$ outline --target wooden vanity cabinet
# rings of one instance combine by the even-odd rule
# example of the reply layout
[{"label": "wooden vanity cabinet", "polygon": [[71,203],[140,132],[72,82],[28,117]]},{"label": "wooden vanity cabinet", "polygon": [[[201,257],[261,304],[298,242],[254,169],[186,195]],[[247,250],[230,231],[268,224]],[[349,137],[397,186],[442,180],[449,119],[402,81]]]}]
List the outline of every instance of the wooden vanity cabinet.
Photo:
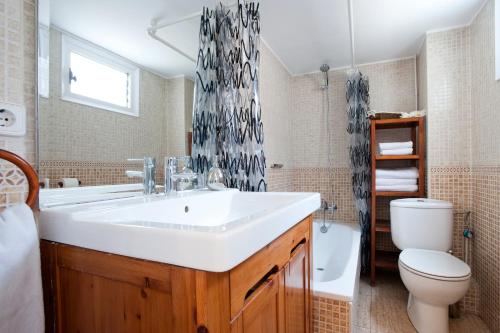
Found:
[{"label": "wooden vanity cabinet", "polygon": [[300,222],[249,258],[228,272],[214,273],[116,255],[42,240],[41,246],[46,324],[46,332],[69,332],[92,333],[111,332],[128,333],[149,332],[245,333],[280,333],[311,332],[311,216]]},{"label": "wooden vanity cabinet", "polygon": [[286,327],[286,333],[296,333],[308,331],[311,319],[308,315],[311,310],[309,300],[310,280],[308,248],[309,244],[302,243],[296,248],[290,260],[285,268],[285,297],[286,301],[285,305]]},{"label": "wooden vanity cabinet", "polygon": [[266,280],[246,303],[239,314],[231,323],[231,333],[261,333],[268,332],[285,333],[285,294],[284,289],[285,285],[284,280],[284,268],[274,274]]}]

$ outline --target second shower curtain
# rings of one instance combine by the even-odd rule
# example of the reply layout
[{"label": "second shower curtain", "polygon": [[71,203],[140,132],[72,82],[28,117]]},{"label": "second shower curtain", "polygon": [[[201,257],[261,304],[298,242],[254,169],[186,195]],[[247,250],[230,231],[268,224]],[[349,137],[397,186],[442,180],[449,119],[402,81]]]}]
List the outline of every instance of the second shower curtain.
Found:
[{"label": "second shower curtain", "polygon": [[365,272],[370,268],[370,235],[371,213],[370,209],[371,187],[371,162],[370,139],[370,124],[367,113],[369,109],[369,85],[368,78],[362,74],[359,70],[353,70],[348,73],[346,88],[346,92],[348,123],[347,130],[350,136],[350,145],[349,150],[350,164],[352,172],[352,186],[358,219],[361,229],[361,263],[362,271]]}]

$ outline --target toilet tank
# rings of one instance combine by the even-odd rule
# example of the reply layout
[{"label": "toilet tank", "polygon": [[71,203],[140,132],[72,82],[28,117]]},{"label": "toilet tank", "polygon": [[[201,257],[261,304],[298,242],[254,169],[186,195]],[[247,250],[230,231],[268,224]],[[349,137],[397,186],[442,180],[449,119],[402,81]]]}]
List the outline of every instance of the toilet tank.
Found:
[{"label": "toilet tank", "polygon": [[414,198],[410,199],[401,199],[390,201],[390,210],[391,232],[393,243],[401,250],[408,248],[414,248],[444,251],[450,250],[452,246],[453,228],[453,205],[449,202],[438,200],[422,198]]}]

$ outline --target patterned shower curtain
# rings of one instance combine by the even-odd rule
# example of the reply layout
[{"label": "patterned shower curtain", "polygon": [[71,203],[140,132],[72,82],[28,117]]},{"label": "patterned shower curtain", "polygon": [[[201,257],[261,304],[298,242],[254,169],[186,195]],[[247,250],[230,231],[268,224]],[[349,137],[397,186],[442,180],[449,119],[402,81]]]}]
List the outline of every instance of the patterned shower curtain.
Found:
[{"label": "patterned shower curtain", "polygon": [[[259,47],[260,39],[260,24],[259,5],[252,2],[238,2],[237,9],[232,10],[220,3],[214,11],[204,10],[201,25],[208,25],[212,33],[209,41],[204,36],[206,29],[200,28],[200,51],[198,57],[197,78],[210,77],[214,93],[206,100],[197,94],[194,107],[193,126],[207,129],[207,135],[210,139],[202,151],[200,141],[195,142],[195,129],[193,133],[193,158],[197,163],[197,171],[205,172],[207,168],[216,163],[225,170],[227,186],[245,191],[266,191],[265,170],[265,157],[263,149],[264,138],[259,93],[259,81],[258,77],[260,57]],[[205,109],[210,109],[210,125],[199,126],[200,121],[207,121],[201,112],[203,108],[196,105],[198,101],[206,105]],[[209,58],[213,67],[200,65],[200,59]]]},{"label": "patterned shower curtain", "polygon": [[346,87],[346,91],[348,122],[347,131],[350,135],[350,144],[349,151],[352,174],[352,185],[356,209],[361,230],[361,265],[363,273],[368,271],[370,266],[370,226],[371,222],[370,217],[371,179],[370,138],[370,123],[367,114],[369,107],[369,80],[358,70],[353,70],[348,73]]},{"label": "patterned shower curtain", "polygon": [[194,89],[192,150],[193,170],[206,176],[216,157],[216,122],[217,110],[216,106],[217,80],[217,66],[216,45],[215,41],[216,33],[216,20],[214,11],[207,8],[203,8],[201,19],[199,34],[199,48],[196,68]]}]

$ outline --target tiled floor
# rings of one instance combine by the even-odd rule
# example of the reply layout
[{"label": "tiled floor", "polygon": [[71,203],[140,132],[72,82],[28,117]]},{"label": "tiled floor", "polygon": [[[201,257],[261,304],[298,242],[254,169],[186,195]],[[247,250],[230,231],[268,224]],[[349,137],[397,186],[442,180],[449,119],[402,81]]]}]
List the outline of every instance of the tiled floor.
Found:
[{"label": "tiled floor", "polygon": [[[414,333],[416,332],[409,320],[406,311],[406,306],[408,294],[398,275],[391,273],[380,273],[377,278],[377,284],[374,288],[370,286],[368,279],[364,278],[361,279],[357,315],[354,321],[353,333]],[[450,322],[450,333],[485,333],[490,332],[480,318],[473,315],[467,314],[458,319],[452,319]]]}]

